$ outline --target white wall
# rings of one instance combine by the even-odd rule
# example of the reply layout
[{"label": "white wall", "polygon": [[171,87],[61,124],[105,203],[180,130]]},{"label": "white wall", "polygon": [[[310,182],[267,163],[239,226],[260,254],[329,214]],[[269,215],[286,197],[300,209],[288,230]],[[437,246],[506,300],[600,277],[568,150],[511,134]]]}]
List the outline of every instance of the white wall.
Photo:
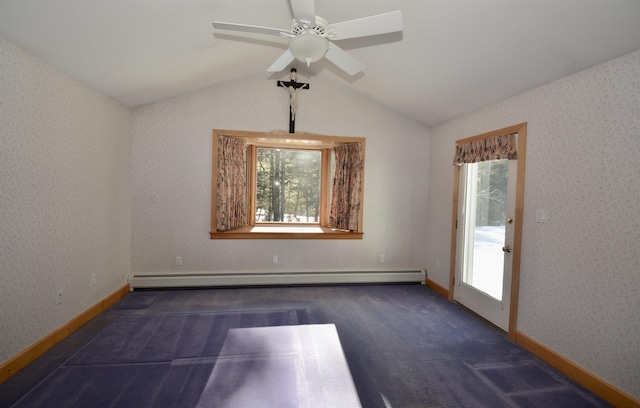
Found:
[{"label": "white wall", "polygon": [[[422,268],[426,265],[424,246],[428,178],[429,128],[356,95],[329,81],[306,77],[299,72],[298,82],[310,82],[310,89],[299,91],[296,131],[366,138],[364,240],[210,240],[209,235],[211,200],[212,128],[259,131],[288,130],[289,93],[276,85],[276,79],[287,80],[289,75],[277,78],[260,75],[134,110],[132,141],[133,183],[133,237],[132,274],[192,273],[196,272],[293,271],[393,268],[407,267]],[[175,266],[176,255],[183,256],[183,266]],[[386,254],[386,264],[379,264],[379,254]],[[272,264],[272,255],[279,255],[279,264]],[[156,194],[160,202],[152,204],[151,196]]]},{"label": "white wall", "polygon": [[[0,38],[0,136],[0,334],[0,362],[6,361],[124,285],[130,268],[131,245],[130,110],[109,98],[69,77]],[[56,290],[63,290],[63,304],[56,304]],[[91,274],[96,274],[96,286],[90,286]]]},{"label": "white wall", "polygon": [[[635,397],[640,397],[640,210],[640,50],[467,115],[455,119],[432,129],[430,164],[428,235],[427,240],[429,277],[448,288],[453,184],[452,160],[455,140],[528,121],[524,214],[518,330],[540,342]],[[547,209],[549,218],[547,225],[535,222],[536,209]]]}]

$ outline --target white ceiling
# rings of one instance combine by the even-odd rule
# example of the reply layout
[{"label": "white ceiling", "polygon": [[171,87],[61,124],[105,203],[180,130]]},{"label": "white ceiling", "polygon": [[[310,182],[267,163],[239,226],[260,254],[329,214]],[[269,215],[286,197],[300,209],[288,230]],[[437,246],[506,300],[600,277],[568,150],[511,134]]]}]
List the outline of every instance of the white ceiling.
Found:
[{"label": "white ceiling", "polygon": [[[401,9],[404,22],[404,32],[340,41],[338,45],[365,64],[363,72],[350,77],[325,60],[312,64],[309,70],[302,64],[296,65],[301,77],[312,82],[314,76],[329,78],[400,113],[431,126],[640,48],[640,0],[316,0],[316,14],[333,23]],[[214,34],[211,21],[216,20],[288,29],[293,15],[287,0],[0,0],[0,36],[63,71],[131,107],[135,107],[264,72],[287,48],[287,39],[272,36],[235,33]],[[288,72],[273,74],[272,79],[288,78]]]}]

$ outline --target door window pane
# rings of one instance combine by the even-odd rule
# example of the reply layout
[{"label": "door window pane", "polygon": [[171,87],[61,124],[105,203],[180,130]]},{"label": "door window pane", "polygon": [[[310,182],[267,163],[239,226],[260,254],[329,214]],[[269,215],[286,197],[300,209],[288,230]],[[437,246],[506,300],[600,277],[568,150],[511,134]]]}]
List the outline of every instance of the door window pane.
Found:
[{"label": "door window pane", "polygon": [[505,244],[505,230],[506,216],[508,160],[496,160],[464,165],[467,172],[465,197],[466,201],[465,216],[466,246],[464,268],[462,276],[465,283],[493,297],[498,300],[502,300],[502,293],[504,270],[504,255],[502,248]]}]

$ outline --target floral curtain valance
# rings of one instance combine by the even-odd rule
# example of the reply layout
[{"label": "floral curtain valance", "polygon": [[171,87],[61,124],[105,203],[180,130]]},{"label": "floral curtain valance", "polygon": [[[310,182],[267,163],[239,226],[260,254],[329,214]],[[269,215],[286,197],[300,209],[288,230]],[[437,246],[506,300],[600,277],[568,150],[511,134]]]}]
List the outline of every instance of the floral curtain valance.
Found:
[{"label": "floral curtain valance", "polygon": [[509,160],[517,159],[517,150],[516,137],[517,133],[490,137],[457,144],[455,156],[453,162],[454,165],[461,165],[467,163],[473,163],[492,160],[508,159]]},{"label": "floral curtain valance", "polygon": [[246,195],[247,181],[246,177],[247,155],[246,143],[241,140],[224,136],[219,136],[218,143],[218,165],[217,190],[216,227],[219,232],[241,227],[247,224],[247,206]]}]

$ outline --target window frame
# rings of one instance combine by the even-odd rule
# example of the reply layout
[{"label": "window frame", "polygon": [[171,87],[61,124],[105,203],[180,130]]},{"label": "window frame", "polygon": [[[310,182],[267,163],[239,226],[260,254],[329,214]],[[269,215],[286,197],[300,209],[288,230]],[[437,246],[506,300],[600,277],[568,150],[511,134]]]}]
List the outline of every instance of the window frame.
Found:
[{"label": "window frame", "polygon": [[[365,138],[361,137],[335,136],[330,136],[298,132],[293,134],[279,131],[269,132],[237,131],[213,129],[211,226],[210,233],[211,239],[362,239],[363,228],[364,180],[360,198],[362,204],[359,214],[358,231],[337,230],[329,227],[330,196],[332,183],[331,176],[331,151],[336,146],[344,144],[359,143],[361,147],[363,162],[365,157]],[[320,214],[320,223],[296,223],[279,222],[269,223],[255,223],[256,197],[256,179],[257,147],[291,149],[314,150],[322,150],[321,183]],[[218,145],[219,135],[246,141],[247,147],[247,224],[242,227],[226,231],[217,231],[216,222],[218,166]]]}]

